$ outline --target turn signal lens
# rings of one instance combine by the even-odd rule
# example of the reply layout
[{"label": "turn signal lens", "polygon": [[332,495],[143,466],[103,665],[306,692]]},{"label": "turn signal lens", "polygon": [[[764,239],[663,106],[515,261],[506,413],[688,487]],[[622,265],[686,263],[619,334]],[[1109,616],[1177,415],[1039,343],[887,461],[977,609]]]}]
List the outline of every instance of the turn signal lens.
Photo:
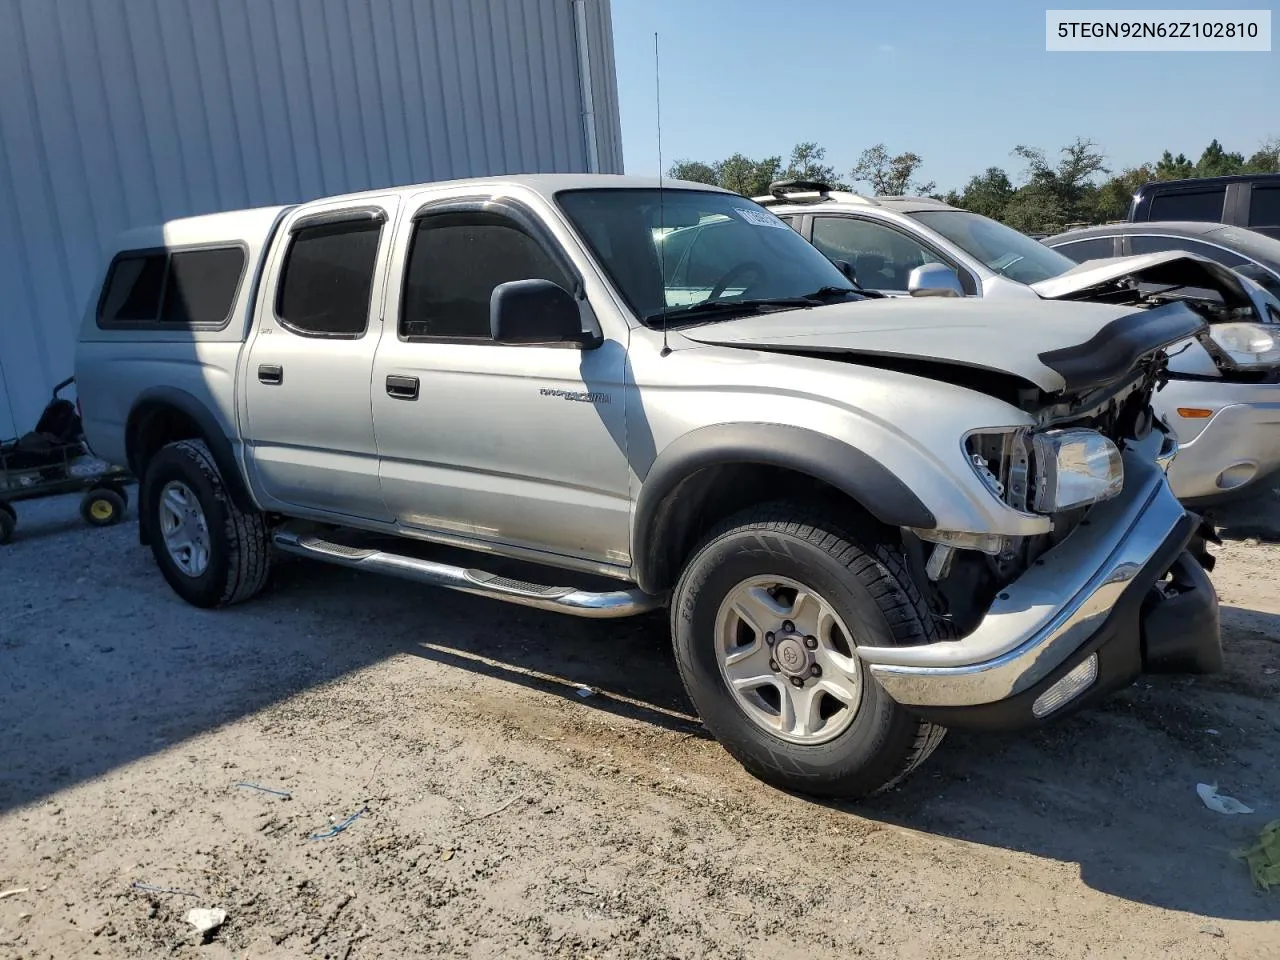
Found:
[{"label": "turn signal lens", "polygon": [[1213,414],[1213,410],[1201,408],[1179,407],[1177,410],[1179,416],[1188,419],[1201,419],[1210,418]]}]

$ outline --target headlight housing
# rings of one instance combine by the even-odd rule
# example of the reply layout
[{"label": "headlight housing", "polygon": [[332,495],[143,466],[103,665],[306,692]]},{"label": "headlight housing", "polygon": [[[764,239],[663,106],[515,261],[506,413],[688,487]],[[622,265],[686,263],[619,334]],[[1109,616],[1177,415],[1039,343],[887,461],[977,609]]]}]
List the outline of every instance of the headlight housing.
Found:
[{"label": "headlight housing", "polygon": [[1121,492],[1123,485],[1123,466],[1120,451],[1111,440],[1094,430],[1073,428],[1046,431],[1033,435],[1035,474],[1032,508],[1041,513],[1053,513],[1110,499]]},{"label": "headlight housing", "polygon": [[1210,325],[1209,334],[1214,342],[1238,368],[1267,366],[1280,362],[1280,350],[1272,330],[1260,324],[1240,322]]}]

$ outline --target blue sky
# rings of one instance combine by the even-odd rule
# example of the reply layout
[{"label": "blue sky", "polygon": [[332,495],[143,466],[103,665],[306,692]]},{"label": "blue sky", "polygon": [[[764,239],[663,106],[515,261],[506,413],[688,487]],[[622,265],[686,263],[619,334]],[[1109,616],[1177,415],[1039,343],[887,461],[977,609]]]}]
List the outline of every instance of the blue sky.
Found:
[{"label": "blue sky", "polygon": [[[1070,9],[1072,3],[999,0],[897,0],[875,3],[825,0],[611,0],[626,171],[650,176],[658,172],[655,128],[653,32],[660,33],[664,167],[681,158],[712,161],[739,152],[755,158],[788,153],[796,141],[813,140],[827,148],[827,160],[845,174],[864,148],[882,141],[891,152],[914,151],[925,160],[920,174],[945,190],[992,165],[1004,167],[1018,183],[1023,165],[1009,153],[1019,143],[1045,148],[1052,156],[1077,135],[1097,140],[1114,170],[1154,159],[1166,148],[1195,158],[1212,137],[1248,156],[1263,139],[1280,136],[1280,22],[1273,22],[1272,53],[1047,53],[1045,47],[1045,8]],[[1193,9],[1266,9],[1270,3],[1198,1]],[[1132,9],[1193,8],[1187,5],[1111,2]]]}]

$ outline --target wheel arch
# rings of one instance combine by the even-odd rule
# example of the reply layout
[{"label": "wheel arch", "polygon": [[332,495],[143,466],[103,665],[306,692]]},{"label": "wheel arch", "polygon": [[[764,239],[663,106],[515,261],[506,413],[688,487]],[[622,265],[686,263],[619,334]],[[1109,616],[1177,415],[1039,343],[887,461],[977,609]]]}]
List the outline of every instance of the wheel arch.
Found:
[{"label": "wheel arch", "polygon": [[[870,455],[851,445],[808,428],[766,423],[740,423],[705,426],[680,437],[663,450],[643,478],[632,525],[633,577],[644,591],[657,594],[671,587],[696,535],[732,512],[758,502],[795,493],[797,484],[814,496],[832,495],[870,521],[890,528],[913,527],[928,529],[937,525],[934,515],[901,479]],[[769,486],[781,480],[791,484],[785,489],[771,491]]]},{"label": "wheel arch", "polygon": [[238,508],[249,512],[257,509],[238,464],[230,438],[206,404],[185,390],[170,386],[157,386],[144,391],[136,400],[126,421],[125,441],[128,466],[141,483],[145,483],[145,471],[150,458],[165,445],[182,440],[193,439],[203,440],[208,447],[228,492]]}]

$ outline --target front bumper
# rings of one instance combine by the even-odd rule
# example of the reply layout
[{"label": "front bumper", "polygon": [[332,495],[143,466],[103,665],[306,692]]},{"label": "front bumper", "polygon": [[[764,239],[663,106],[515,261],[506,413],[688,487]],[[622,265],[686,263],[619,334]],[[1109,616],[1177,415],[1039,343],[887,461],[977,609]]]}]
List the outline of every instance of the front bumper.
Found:
[{"label": "front bumper", "polygon": [[[1178,502],[1158,464],[1132,451],[1125,453],[1126,486],[1121,496],[1094,507],[1079,527],[1001,592],[977,627],[962,639],[905,647],[859,647],[858,653],[879,683],[898,702],[953,725],[1013,727],[1037,722],[1030,706],[1036,697],[1093,652],[1099,652],[1098,677],[1080,699],[1131,680],[1145,664],[1199,663],[1194,669],[1215,669],[1220,660],[1216,594],[1200,566],[1182,555],[1199,528],[1199,520]],[[1152,589],[1173,568],[1175,575],[1167,596]],[[1180,617],[1170,618],[1169,609],[1181,609]]]},{"label": "front bumper", "polygon": [[[1179,439],[1180,449],[1167,475],[1175,494],[1182,500],[1204,502],[1240,493],[1280,470],[1280,384],[1231,384],[1218,381],[1170,381],[1157,395],[1157,412],[1164,415]],[[1179,416],[1178,408],[1213,411],[1209,418],[1190,418]]]}]

